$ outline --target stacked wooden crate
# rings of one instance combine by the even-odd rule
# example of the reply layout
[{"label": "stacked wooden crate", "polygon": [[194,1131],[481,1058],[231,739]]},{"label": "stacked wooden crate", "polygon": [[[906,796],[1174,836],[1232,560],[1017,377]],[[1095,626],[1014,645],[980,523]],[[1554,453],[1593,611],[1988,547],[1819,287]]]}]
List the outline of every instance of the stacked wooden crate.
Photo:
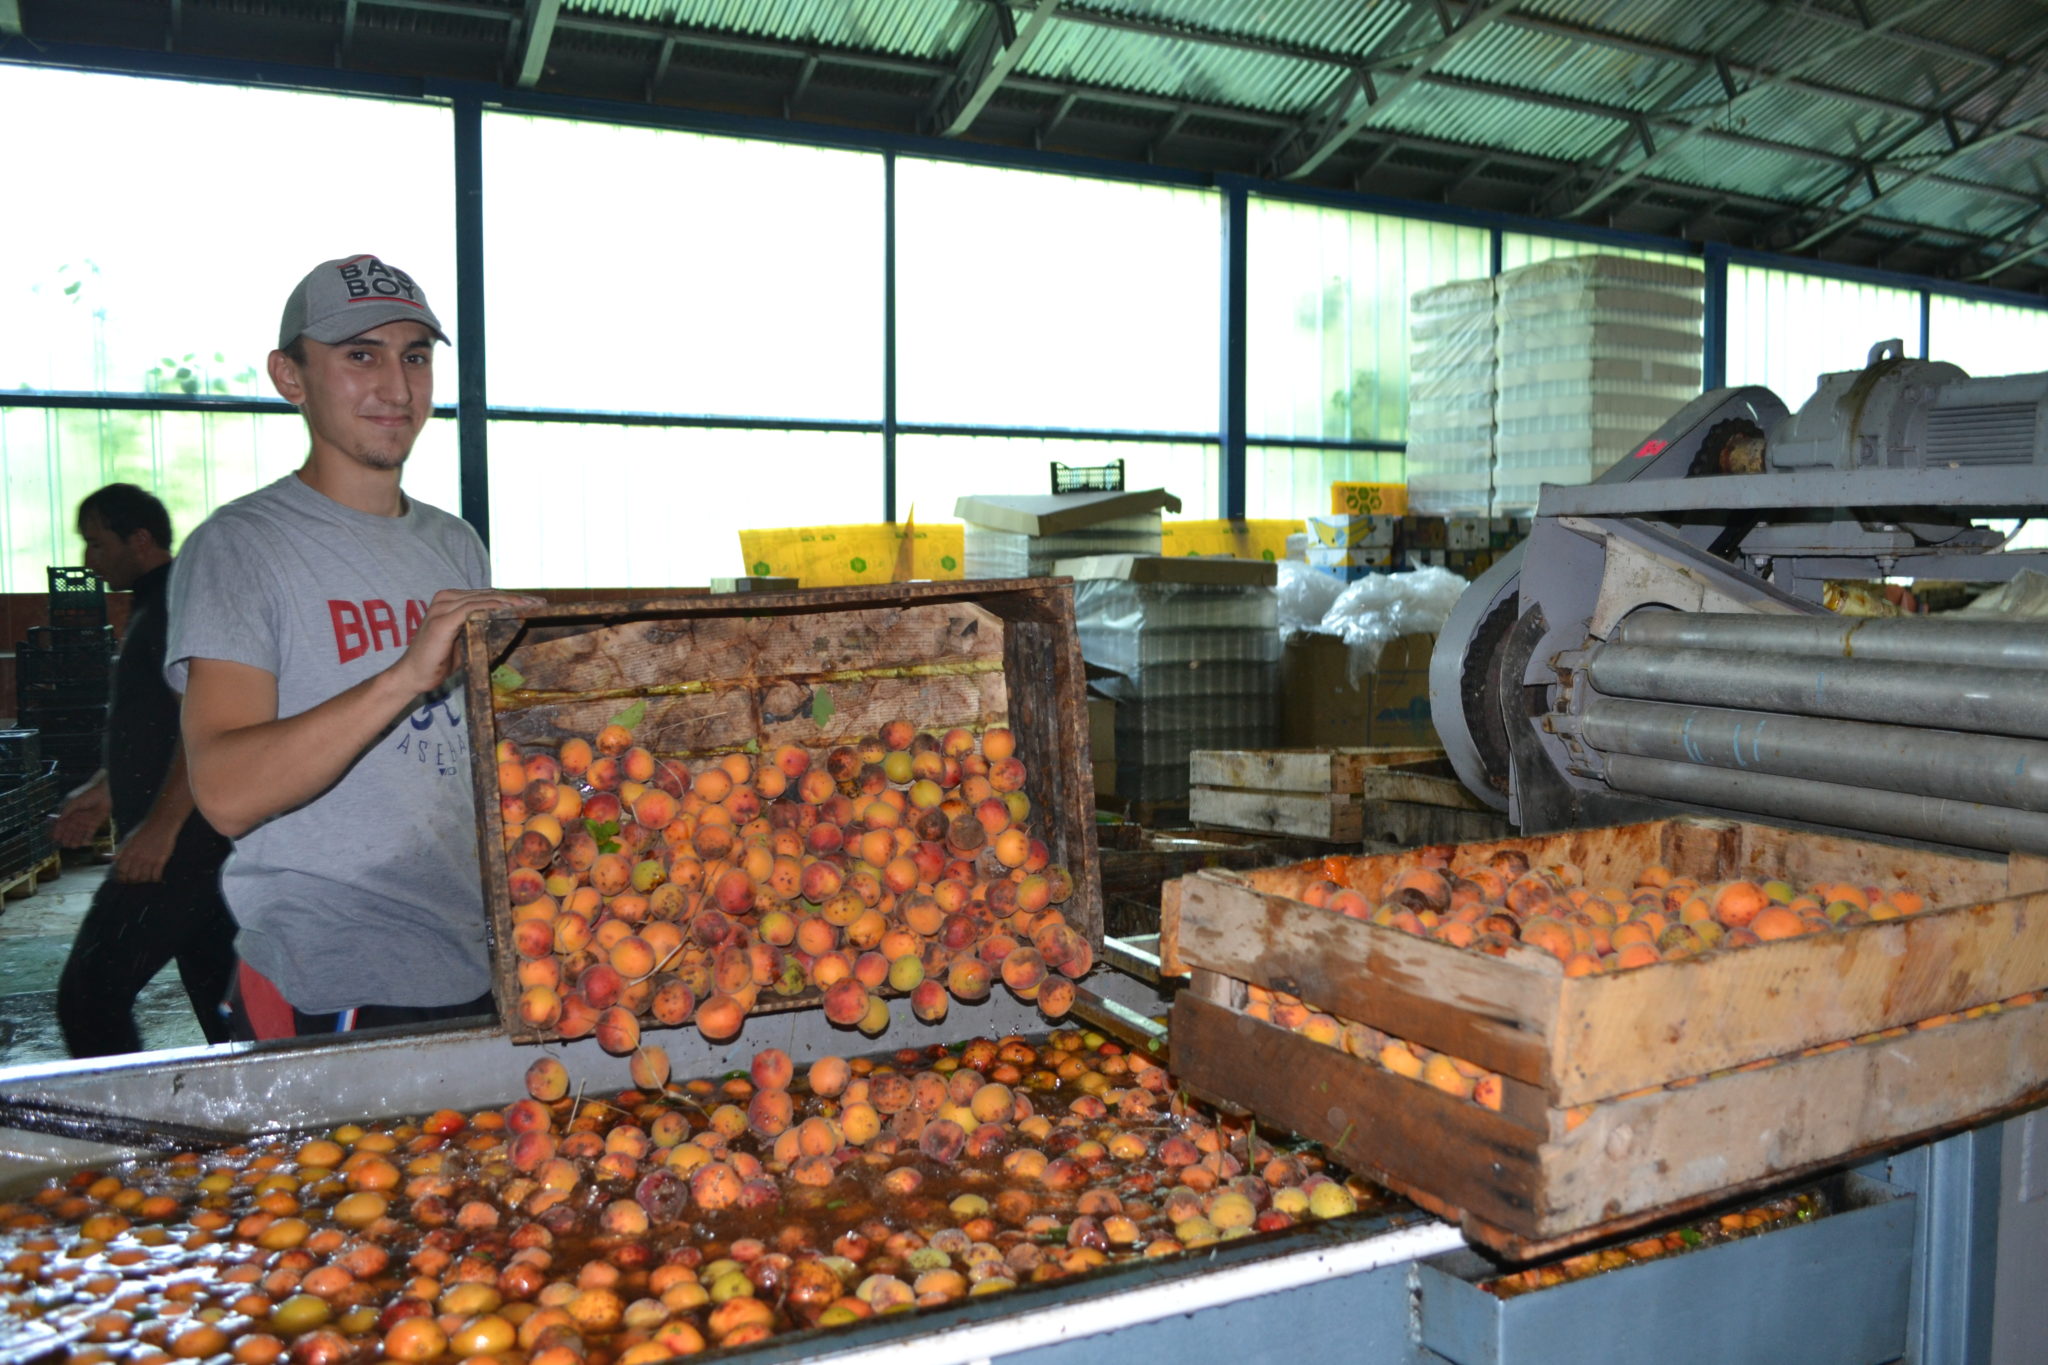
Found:
[{"label": "stacked wooden crate", "polygon": [[1311,838],[1335,843],[1410,846],[1500,837],[1508,832],[1504,818],[1470,794],[1455,776],[1440,748],[1336,748],[1332,749],[1197,750],[1190,757],[1190,819],[1196,826]]},{"label": "stacked wooden crate", "polygon": [[[1704,881],[1740,878],[1909,884],[1931,905],[1919,914],[1602,974],[1568,977],[1551,955],[1519,945],[1497,957],[1312,906],[1301,897],[1332,879],[1375,901],[1422,860],[1416,855],[1329,859],[1253,873],[1202,872],[1183,879],[1174,941],[1161,946],[1197,969],[1170,1022],[1175,1069],[1191,1092],[1238,1106],[1328,1146],[1339,1159],[1463,1224],[1471,1237],[1521,1260],[2028,1108],[2048,1098],[2048,1004],[2030,998],[2048,986],[2048,861],[1967,858],[1728,821],[1681,819],[1476,845],[1465,856],[1515,850],[1536,866],[1576,864],[1589,885],[1625,884],[1651,863]],[[1447,1093],[1257,1017],[1245,1008],[1254,984],[1499,1074],[1498,1110]]]}]

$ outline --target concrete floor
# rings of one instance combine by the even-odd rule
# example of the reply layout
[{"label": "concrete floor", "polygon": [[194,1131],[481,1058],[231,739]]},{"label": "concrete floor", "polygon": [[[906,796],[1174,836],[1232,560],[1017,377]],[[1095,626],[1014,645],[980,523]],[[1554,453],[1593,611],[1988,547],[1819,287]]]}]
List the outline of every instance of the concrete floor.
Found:
[{"label": "concrete floor", "polygon": [[[106,871],[105,865],[66,865],[59,876],[40,885],[32,896],[0,902],[0,1067],[67,1058],[55,1015],[56,986],[74,936]],[[169,964],[143,990],[135,1008],[136,1026],[150,1049],[205,1045],[205,1040],[178,978],[175,964]]]}]

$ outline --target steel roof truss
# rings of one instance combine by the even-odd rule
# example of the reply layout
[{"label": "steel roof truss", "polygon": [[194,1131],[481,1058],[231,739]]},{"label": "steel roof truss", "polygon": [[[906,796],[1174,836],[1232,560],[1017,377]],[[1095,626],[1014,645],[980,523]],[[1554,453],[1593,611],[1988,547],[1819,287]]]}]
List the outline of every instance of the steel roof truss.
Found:
[{"label": "steel roof truss", "polygon": [[1062,0],[1038,0],[1020,27],[1016,23],[1008,5],[1000,3],[985,8],[966,44],[960,64],[950,79],[941,83],[928,114],[931,130],[952,138],[964,134],[1029,49],[1050,26]]}]

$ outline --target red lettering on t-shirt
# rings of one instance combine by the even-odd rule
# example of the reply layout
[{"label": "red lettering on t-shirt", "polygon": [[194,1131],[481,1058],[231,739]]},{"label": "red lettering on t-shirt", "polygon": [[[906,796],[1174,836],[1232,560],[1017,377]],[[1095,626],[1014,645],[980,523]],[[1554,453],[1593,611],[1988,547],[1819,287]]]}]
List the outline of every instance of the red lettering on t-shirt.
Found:
[{"label": "red lettering on t-shirt", "polygon": [[338,662],[346,663],[372,651],[381,652],[388,648],[401,649],[408,645],[424,623],[428,604],[420,599],[406,599],[402,629],[395,609],[383,599],[367,599],[359,603],[331,598],[328,603],[337,645]]},{"label": "red lettering on t-shirt", "polygon": [[330,599],[328,603],[337,645],[338,662],[346,663],[364,654],[369,649],[369,641],[364,629],[361,612],[355,603],[346,600]]},{"label": "red lettering on t-shirt", "polygon": [[386,647],[385,638],[388,634],[390,647],[398,647],[402,645],[396,616],[388,603],[380,599],[364,600],[363,607],[372,647],[380,651]]}]

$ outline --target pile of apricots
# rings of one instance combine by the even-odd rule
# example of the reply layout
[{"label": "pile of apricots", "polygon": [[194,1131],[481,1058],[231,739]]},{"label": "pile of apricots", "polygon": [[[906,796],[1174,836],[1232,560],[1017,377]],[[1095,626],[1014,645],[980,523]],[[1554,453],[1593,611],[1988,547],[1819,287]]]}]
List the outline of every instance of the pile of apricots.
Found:
[{"label": "pile of apricots", "polygon": [[647,1044],[632,1054],[633,1089],[599,1096],[573,1084],[560,1059],[544,1055],[527,1070],[527,1097],[496,1109],[361,1123],[62,1176],[0,1207],[0,1341],[44,1343],[70,1365],[166,1365],[182,1359],[249,1365],[489,1361],[501,1365],[638,1365],[975,1297],[1355,1212],[1362,1202],[1401,1208],[1375,1187],[1334,1176],[1313,1148],[1276,1146],[1249,1125],[1192,1107],[1158,1063],[1098,1036],[1065,1029],[1042,1041],[1013,1036],[862,1058],[818,1057],[803,1065],[772,1048],[726,1079],[670,1080],[664,1052]]},{"label": "pile of apricots", "polygon": [[950,999],[983,1000],[997,981],[1053,1019],[1072,1007],[1075,982],[1094,966],[1094,948],[1060,911],[1075,885],[1038,835],[1014,734],[1004,726],[931,734],[894,720],[874,736],[818,753],[789,744],[760,757],[734,752],[697,768],[639,745],[625,725],[609,724],[592,739],[570,738],[554,752],[527,752],[504,740],[496,755],[522,1023],[537,1036],[590,1037],[617,1055],[634,1051],[643,1025],[695,1025],[711,1041],[729,1041],[762,996],[816,996],[831,1021],[875,1036],[889,1025],[888,994],[906,996],[914,1017],[931,1024],[945,1019]]},{"label": "pile of apricots", "polygon": [[1641,870],[1631,886],[1586,887],[1580,868],[1567,864],[1534,867],[1525,853],[1507,848],[1465,859],[1459,849],[1424,849],[1419,865],[1394,879],[1376,904],[1359,891],[1325,879],[1308,884],[1300,897],[1310,904],[1463,948],[1504,956],[1517,943],[1555,955],[1569,977],[1640,967],[1722,948],[1732,949],[1919,913],[1929,902],[1911,889],[1825,882],[1801,888],[1783,880],[1704,883],[1654,864]]}]

